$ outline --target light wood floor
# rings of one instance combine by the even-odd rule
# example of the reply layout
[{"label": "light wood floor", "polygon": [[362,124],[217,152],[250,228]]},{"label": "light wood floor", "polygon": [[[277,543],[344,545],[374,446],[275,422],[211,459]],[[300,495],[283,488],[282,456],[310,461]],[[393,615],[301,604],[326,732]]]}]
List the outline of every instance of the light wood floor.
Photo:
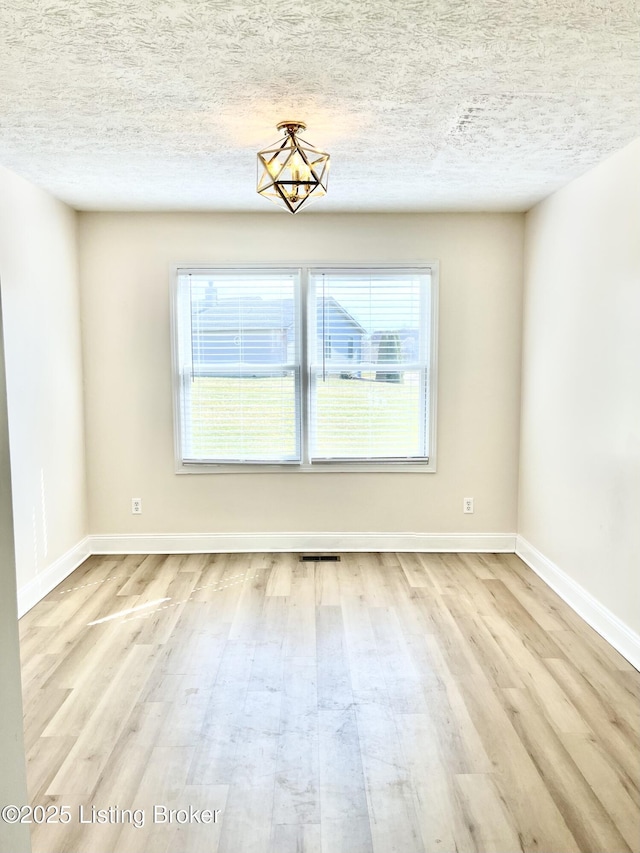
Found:
[{"label": "light wood floor", "polygon": [[[303,564],[292,554],[92,557],[21,620],[28,773],[32,803],[71,806],[71,823],[33,827],[35,853],[196,853],[367,853],[442,853],[539,851],[545,853],[640,851],[640,675],[513,555],[345,554],[340,563]],[[77,807],[145,809],[145,826],[77,823]],[[152,823],[152,806],[220,810],[217,824],[174,826]]]}]

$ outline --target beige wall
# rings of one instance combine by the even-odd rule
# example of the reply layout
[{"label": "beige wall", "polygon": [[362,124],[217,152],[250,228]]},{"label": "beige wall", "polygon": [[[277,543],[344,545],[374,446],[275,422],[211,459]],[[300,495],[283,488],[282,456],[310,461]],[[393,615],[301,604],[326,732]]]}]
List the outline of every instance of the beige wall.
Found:
[{"label": "beige wall", "polygon": [[[0,291],[0,706],[2,710],[2,723],[0,727],[0,752],[2,767],[0,774],[0,806],[11,804],[22,805],[27,803],[22,716],[22,704],[17,614],[15,562],[7,411],[1,297]],[[30,850],[28,826],[8,824],[0,820],[0,853],[25,853]],[[3,282],[0,276],[0,289]]]},{"label": "beige wall", "polygon": [[[515,532],[516,515],[523,229],[522,214],[418,215],[301,215],[295,218],[275,212],[263,214],[79,214],[86,396],[90,529],[95,534],[153,533],[406,531],[413,532]],[[170,337],[170,266],[177,263],[344,262],[415,262],[427,260],[440,261],[440,335],[438,425],[438,470],[436,474],[253,474],[175,475],[174,461]],[[143,515],[132,517],[129,505],[133,496],[143,499]],[[475,515],[462,515],[462,498],[475,497]]]},{"label": "beige wall", "polygon": [[18,588],[25,588],[86,535],[86,512],[82,383],[75,213],[70,208],[6,169],[0,168],[0,275],[2,279],[9,419]]},{"label": "beige wall", "polygon": [[640,308],[640,139],[535,207],[526,217],[526,234],[522,422],[518,532],[523,537],[634,630],[640,631]]}]

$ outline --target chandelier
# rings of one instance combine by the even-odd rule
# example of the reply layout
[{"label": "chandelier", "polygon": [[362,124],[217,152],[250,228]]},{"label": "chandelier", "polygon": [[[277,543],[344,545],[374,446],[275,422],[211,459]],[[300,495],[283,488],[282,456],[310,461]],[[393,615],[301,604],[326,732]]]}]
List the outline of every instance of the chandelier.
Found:
[{"label": "chandelier", "polygon": [[257,192],[294,214],[306,203],[314,200],[326,194],[328,184],[329,154],[321,151],[299,137],[298,133],[306,129],[306,125],[299,121],[284,121],[277,124],[277,129],[284,131],[284,137],[258,153],[258,173]]}]

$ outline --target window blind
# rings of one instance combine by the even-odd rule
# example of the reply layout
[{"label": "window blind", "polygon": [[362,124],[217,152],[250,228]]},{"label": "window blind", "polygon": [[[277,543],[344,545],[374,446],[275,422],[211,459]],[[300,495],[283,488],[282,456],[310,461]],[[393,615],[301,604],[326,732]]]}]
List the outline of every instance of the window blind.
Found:
[{"label": "window blind", "polygon": [[180,392],[181,446],[183,462],[249,462],[281,463],[301,461],[300,369],[300,324],[299,273],[291,271],[178,271],[177,325]]},{"label": "window blind", "polygon": [[427,460],[429,453],[428,417],[429,383],[430,276],[428,272],[386,271],[312,270],[311,274],[308,318],[310,397],[310,456],[312,461]]}]

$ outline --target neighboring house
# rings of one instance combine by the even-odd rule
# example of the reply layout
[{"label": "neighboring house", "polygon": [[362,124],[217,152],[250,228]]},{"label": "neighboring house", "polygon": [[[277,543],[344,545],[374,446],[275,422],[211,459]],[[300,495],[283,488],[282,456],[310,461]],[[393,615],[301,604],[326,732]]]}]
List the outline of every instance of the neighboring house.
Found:
[{"label": "neighboring house", "polygon": [[293,300],[263,300],[259,298],[250,297],[239,299],[221,299],[194,313],[192,317],[193,361],[194,373],[203,376],[210,374],[220,375],[220,369],[222,365],[255,364],[267,365],[287,363],[288,345],[293,325]]},{"label": "neighboring house", "polygon": [[[293,345],[294,307],[292,299],[276,299],[264,300],[258,297],[208,299],[204,307],[195,309],[192,315],[193,365],[194,373],[201,376],[219,375],[224,365],[257,365],[284,364],[294,359],[290,349]],[[317,329],[319,346],[324,336],[325,363],[330,366],[331,362],[360,361],[367,332],[332,296],[317,311]],[[320,350],[317,359],[323,358]]]},{"label": "neighboring house", "polygon": [[[333,297],[328,297],[323,304],[319,298],[316,315],[317,323],[317,337],[319,348],[324,338],[324,346],[325,364],[330,366],[332,361],[338,363],[349,361],[356,363],[362,361],[363,346],[368,336],[367,332],[349,312]],[[318,359],[322,358],[321,350],[317,355]]]}]

